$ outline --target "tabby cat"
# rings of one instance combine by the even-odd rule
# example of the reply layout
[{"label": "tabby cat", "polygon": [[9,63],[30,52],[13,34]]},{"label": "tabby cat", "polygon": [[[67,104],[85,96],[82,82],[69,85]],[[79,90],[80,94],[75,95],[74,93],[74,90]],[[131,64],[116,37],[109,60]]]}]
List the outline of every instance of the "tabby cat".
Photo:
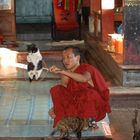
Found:
[{"label": "tabby cat", "polygon": [[69,135],[70,132],[74,132],[76,135],[78,139],[80,139],[82,135],[81,131],[85,129],[85,128],[87,129],[94,128],[98,128],[98,126],[96,124],[95,120],[91,118],[89,119],[82,118],[78,117],[65,117],[65,118],[59,121],[54,129],[51,133],[48,138],[52,138],[55,133],[59,131],[60,133],[60,139],[68,139]]}]

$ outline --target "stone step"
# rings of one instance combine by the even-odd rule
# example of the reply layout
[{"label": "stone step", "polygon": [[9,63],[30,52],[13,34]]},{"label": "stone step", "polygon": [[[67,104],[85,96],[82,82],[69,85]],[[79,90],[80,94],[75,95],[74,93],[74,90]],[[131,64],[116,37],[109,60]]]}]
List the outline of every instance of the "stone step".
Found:
[{"label": "stone step", "polygon": [[140,95],[140,87],[136,87],[124,86],[112,86],[109,88],[110,90],[111,95],[115,96],[118,95]]},{"label": "stone step", "polygon": [[[17,64],[15,66],[1,67],[0,68],[0,81],[8,81],[12,80],[11,81],[15,80],[22,81],[28,80],[28,75],[26,67],[27,67],[27,52],[18,52],[17,57]],[[46,68],[51,67],[49,66],[55,65],[59,67],[59,68],[63,68],[62,59],[61,51],[44,51],[46,52],[41,52],[41,53],[43,57],[43,67]],[[40,81],[44,81],[50,79],[59,79],[61,78],[57,75],[50,73],[49,73],[44,69],[39,80]]]},{"label": "stone step", "polygon": [[[19,61],[16,66],[10,66],[4,67],[0,67],[0,81],[28,81],[28,73],[26,67],[27,67],[27,63],[24,59],[24,63],[22,60],[19,64]],[[60,76],[55,74],[50,73],[44,69],[41,74],[40,78],[37,81],[55,80],[61,79],[60,78]],[[56,60],[49,60],[49,58],[48,58],[44,60],[43,61],[43,67],[46,68],[51,67],[49,66],[55,65],[60,68],[63,68],[63,66],[61,62],[62,61]]]},{"label": "stone step", "polygon": [[24,24],[19,24],[15,25],[18,27],[16,27],[17,33],[17,40],[25,41],[36,40],[49,40],[47,39],[51,40],[51,24],[43,23],[35,23],[37,24],[33,23],[35,24],[29,23],[31,24],[22,23]]},{"label": "stone step", "polygon": [[111,93],[110,100],[111,108],[114,109],[119,109],[123,108],[126,109],[130,108],[132,109],[139,108],[140,104],[140,95],[139,97],[140,93],[140,91],[138,94],[132,91],[130,92],[128,93],[130,94],[125,94],[121,93],[115,94],[115,95]]},{"label": "stone step", "polygon": [[40,40],[38,41],[45,40],[51,40],[51,33],[18,33],[17,36],[17,40],[27,41],[34,40]]},{"label": "stone step", "polygon": [[[62,59],[62,51],[42,51],[41,54],[43,58],[44,61],[51,60],[61,61]],[[28,54],[25,50],[24,52],[19,52],[17,55],[17,61],[20,63],[28,61],[26,59]]]},{"label": "stone step", "polygon": [[23,41],[17,40],[17,46],[16,48],[12,48],[13,50],[21,52],[26,52],[27,48],[27,44],[28,45],[33,43],[37,45],[37,46],[40,50],[41,51],[61,51],[66,47],[71,45],[74,46],[80,47],[81,50],[84,50],[85,49],[84,40],[78,40],[64,41],[65,40],[60,41],[44,40],[32,40],[26,41],[28,40]]}]

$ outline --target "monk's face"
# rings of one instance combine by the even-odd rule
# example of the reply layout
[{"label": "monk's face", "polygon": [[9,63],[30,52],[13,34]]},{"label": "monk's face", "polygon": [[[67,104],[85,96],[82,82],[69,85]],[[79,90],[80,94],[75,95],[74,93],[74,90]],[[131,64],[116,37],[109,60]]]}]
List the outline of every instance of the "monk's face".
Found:
[{"label": "monk's face", "polygon": [[80,56],[79,55],[75,56],[73,52],[73,49],[69,48],[69,49],[63,51],[62,55],[63,57],[63,63],[66,68],[67,69],[72,71],[76,69],[80,64]]}]

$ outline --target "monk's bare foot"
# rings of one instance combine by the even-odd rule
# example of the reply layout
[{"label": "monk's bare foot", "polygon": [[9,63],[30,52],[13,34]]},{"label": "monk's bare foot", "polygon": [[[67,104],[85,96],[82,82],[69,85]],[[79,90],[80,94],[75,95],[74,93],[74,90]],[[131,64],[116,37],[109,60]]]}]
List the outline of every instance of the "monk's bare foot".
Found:
[{"label": "monk's bare foot", "polygon": [[49,111],[48,113],[51,117],[52,118],[54,119],[56,116],[54,112],[54,108],[52,107]]},{"label": "monk's bare foot", "polygon": [[95,130],[96,129],[100,128],[98,127],[95,119],[93,118],[89,118],[89,127],[90,127]]},{"label": "monk's bare foot", "polygon": [[96,123],[92,125],[92,129],[96,130],[97,129],[99,128],[96,122],[94,122]]}]

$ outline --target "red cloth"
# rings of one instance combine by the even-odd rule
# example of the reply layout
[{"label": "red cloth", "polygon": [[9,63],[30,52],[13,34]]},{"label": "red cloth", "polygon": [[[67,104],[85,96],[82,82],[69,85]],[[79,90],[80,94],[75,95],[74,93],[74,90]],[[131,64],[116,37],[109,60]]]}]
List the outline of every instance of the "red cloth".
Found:
[{"label": "red cloth", "polygon": [[83,73],[87,72],[87,71],[91,73],[92,78],[94,85],[94,87],[91,86],[86,82],[87,83],[83,83],[77,82],[72,79],[70,79],[68,83],[67,88],[61,85],[57,85],[51,88],[51,93],[52,99],[54,106],[54,111],[56,115],[55,119],[54,120],[54,128],[57,123],[60,120],[66,116],[79,116],[84,118],[88,118],[91,117],[96,119],[96,121],[99,121],[105,117],[106,113],[112,112],[111,111],[109,103],[109,91],[104,79],[103,78],[99,71],[94,67],[88,64],[82,64],[74,71],[77,73],[83,74]]},{"label": "red cloth", "polygon": [[[58,7],[58,0],[53,0],[53,2],[54,15],[56,26],[56,30],[62,30],[62,31],[75,29],[80,27],[79,26],[79,25],[77,21],[75,5],[75,0],[69,0],[69,9],[68,11],[63,9],[62,7]],[[69,14],[66,13],[70,12],[69,13]]]},{"label": "red cloth", "polygon": [[[68,0],[68,10],[71,12],[75,12],[77,7],[77,0]],[[64,7],[66,0],[62,0],[61,2],[61,6],[59,5],[60,1],[61,0],[53,0],[53,2],[55,5],[54,6],[62,10],[66,10]]]},{"label": "red cloth", "polygon": [[1,46],[3,39],[3,37],[0,31],[0,44]]},{"label": "red cloth", "polygon": [[90,7],[90,0],[83,0],[82,3],[82,7]]}]

